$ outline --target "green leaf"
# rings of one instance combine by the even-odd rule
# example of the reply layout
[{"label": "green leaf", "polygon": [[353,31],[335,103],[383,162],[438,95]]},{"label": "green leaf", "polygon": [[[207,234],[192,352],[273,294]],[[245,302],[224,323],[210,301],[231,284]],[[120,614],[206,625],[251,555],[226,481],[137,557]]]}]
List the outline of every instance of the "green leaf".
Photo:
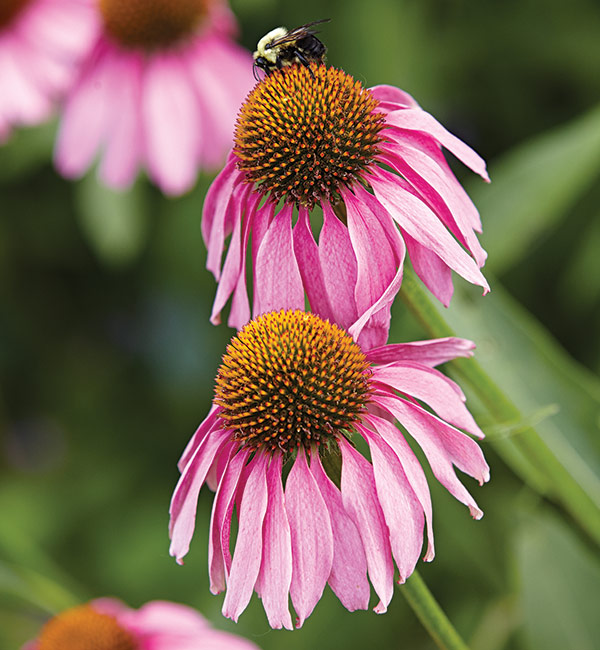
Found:
[{"label": "green leaf", "polygon": [[38,169],[48,162],[52,155],[53,144],[56,128],[55,122],[49,122],[36,127],[17,129],[13,132],[6,143],[0,143],[0,181],[15,181],[29,173]]},{"label": "green leaf", "polygon": [[99,182],[94,174],[88,174],[77,184],[75,195],[79,220],[83,232],[89,243],[100,259],[110,266],[117,267],[123,266],[133,261],[140,252],[146,240],[147,230],[147,211],[143,183],[137,183],[129,191],[117,192],[106,187]]},{"label": "green leaf", "polygon": [[562,650],[569,648],[580,650],[593,650],[598,647],[600,636],[600,618],[598,614],[598,604],[600,596],[600,567],[597,561],[564,524],[554,518],[529,515],[517,538],[516,549],[516,558],[521,580],[521,607],[523,614],[523,626],[525,639],[531,649]]},{"label": "green leaf", "polygon": [[484,226],[482,242],[489,254],[486,270],[497,274],[509,268],[527,254],[546,231],[568,216],[570,208],[600,174],[600,107],[566,125],[540,136],[509,152],[502,158],[490,166],[491,185],[469,184],[469,193],[480,210]]}]

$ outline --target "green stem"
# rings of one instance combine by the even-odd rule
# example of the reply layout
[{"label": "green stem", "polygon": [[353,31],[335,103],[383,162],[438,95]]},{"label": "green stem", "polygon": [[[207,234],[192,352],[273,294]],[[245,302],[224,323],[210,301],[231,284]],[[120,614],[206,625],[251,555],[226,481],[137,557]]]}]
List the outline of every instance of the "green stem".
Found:
[{"label": "green stem", "polygon": [[[565,468],[534,428],[526,424],[518,408],[494,382],[476,361],[459,359],[453,362],[453,367],[457,374],[470,385],[496,424],[524,423],[510,440],[490,437],[490,442],[507,463],[511,467],[539,492],[560,504],[587,535],[600,545],[600,511],[596,503]],[[456,335],[435,307],[413,272],[406,271],[400,296],[425,329],[434,337],[444,337]]]},{"label": "green stem", "polygon": [[429,590],[427,586],[417,571],[414,571],[412,575],[400,589],[402,593],[438,647],[444,650],[469,650],[467,646],[449,620]]}]

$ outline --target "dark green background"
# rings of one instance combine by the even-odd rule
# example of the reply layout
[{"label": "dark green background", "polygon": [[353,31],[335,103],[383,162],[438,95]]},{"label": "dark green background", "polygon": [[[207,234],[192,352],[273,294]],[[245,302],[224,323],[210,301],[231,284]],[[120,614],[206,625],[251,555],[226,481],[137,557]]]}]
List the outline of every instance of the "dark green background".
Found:
[{"label": "dark green background", "polygon": [[[74,184],[59,178],[49,162],[56,124],[16,132],[0,153],[0,648],[12,649],[36,633],[49,608],[92,597],[116,595],[134,607],[157,597],[195,605],[218,626],[244,634],[263,648],[434,648],[433,644],[399,592],[386,615],[347,612],[328,590],[300,632],[271,632],[256,596],[237,626],[220,616],[222,598],[209,595],[207,580],[207,533],[212,493],[202,491],[195,539],[184,568],[168,556],[167,509],[177,477],[176,460],[209,407],[216,369],[231,331],[207,323],[216,284],[204,267],[206,254],[200,235],[200,208],[211,177],[203,176],[191,193],[179,199],[166,199],[142,178],[128,194],[114,194],[97,185],[93,174]],[[281,0],[238,0],[233,5],[242,26],[242,42],[251,50],[260,36],[280,23],[292,27],[321,17],[333,19],[321,29],[331,64],[350,72],[368,86],[386,82],[403,88],[490,162],[491,187],[455,165],[482,213],[492,293],[485,298],[457,278],[457,299],[446,315],[458,334],[477,341],[479,361],[520,407],[572,474],[598,500],[600,400],[600,255],[600,4],[591,0],[417,1],[394,2],[390,0],[285,3]],[[572,521],[484,443],[493,478],[483,489],[464,478],[486,515],[479,523],[432,480],[437,556],[433,564],[419,566],[422,576],[473,650],[592,650],[600,637],[597,603],[600,595],[597,547]],[[399,300],[394,309],[392,342],[427,337]],[[467,391],[471,408],[490,437],[512,436],[514,423],[490,427],[476,398]]]}]

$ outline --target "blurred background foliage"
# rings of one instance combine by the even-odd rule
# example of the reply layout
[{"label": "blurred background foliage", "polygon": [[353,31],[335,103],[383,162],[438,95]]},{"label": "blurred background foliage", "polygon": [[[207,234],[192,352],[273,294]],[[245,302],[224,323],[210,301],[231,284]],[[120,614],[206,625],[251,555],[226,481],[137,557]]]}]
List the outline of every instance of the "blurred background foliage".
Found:
[{"label": "blurred background foliage", "polygon": [[[493,184],[488,187],[456,167],[482,213],[492,293],[485,298],[456,278],[457,298],[443,315],[458,334],[478,342],[478,361],[521,410],[523,422],[491,422],[476,393],[466,386],[470,406],[490,437],[485,447],[493,479],[484,489],[468,483],[486,514],[480,523],[432,481],[437,553],[434,564],[420,566],[421,575],[473,650],[593,650],[600,639],[598,547],[552,497],[549,482],[528,460],[504,452],[523,426],[533,425],[572,476],[597,504],[600,499],[600,336],[600,5],[596,0],[540,1],[388,0],[285,3],[281,0],[237,0],[232,3],[241,23],[243,44],[251,51],[259,37],[279,23],[291,27],[326,16],[333,20],[321,29],[331,64],[343,68],[369,86],[385,82],[402,87],[488,160]],[[203,176],[193,191],[178,199],[166,199],[142,177],[129,193],[115,194],[98,185],[93,174],[73,184],[55,174],[50,163],[54,123],[16,133],[0,152],[0,648],[12,649],[33,636],[48,613],[81,599],[114,594],[133,606],[158,597],[195,605],[218,626],[244,634],[264,648],[433,648],[433,643],[399,593],[386,614],[348,613],[328,591],[300,632],[271,631],[256,596],[237,626],[220,616],[222,597],[211,597],[207,584],[207,532],[212,494],[202,491],[195,539],[184,569],[168,556],[167,510],[177,477],[176,462],[191,433],[208,411],[216,369],[231,332],[207,323],[216,285],[207,270],[199,226],[202,202],[211,177]],[[397,300],[391,341],[428,336],[417,320]]]}]

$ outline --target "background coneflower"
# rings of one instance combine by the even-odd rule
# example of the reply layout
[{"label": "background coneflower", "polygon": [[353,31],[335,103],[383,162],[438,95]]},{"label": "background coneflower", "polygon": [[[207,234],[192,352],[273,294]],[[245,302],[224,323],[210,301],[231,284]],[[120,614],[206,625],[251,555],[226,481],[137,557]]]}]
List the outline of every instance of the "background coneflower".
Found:
[{"label": "background coneflower", "polygon": [[179,194],[191,188],[200,169],[215,169],[222,163],[230,147],[236,109],[252,83],[251,56],[234,42],[235,20],[224,0],[183,0],[179,2],[135,0],[100,0],[96,9],[97,35],[93,49],[83,65],[78,79],[66,101],[55,151],[55,162],[60,172],[68,177],[77,177],[87,169],[97,154],[101,154],[100,175],[103,182],[116,188],[124,188],[131,184],[140,168],[145,168],[153,181],[167,194]]}]

